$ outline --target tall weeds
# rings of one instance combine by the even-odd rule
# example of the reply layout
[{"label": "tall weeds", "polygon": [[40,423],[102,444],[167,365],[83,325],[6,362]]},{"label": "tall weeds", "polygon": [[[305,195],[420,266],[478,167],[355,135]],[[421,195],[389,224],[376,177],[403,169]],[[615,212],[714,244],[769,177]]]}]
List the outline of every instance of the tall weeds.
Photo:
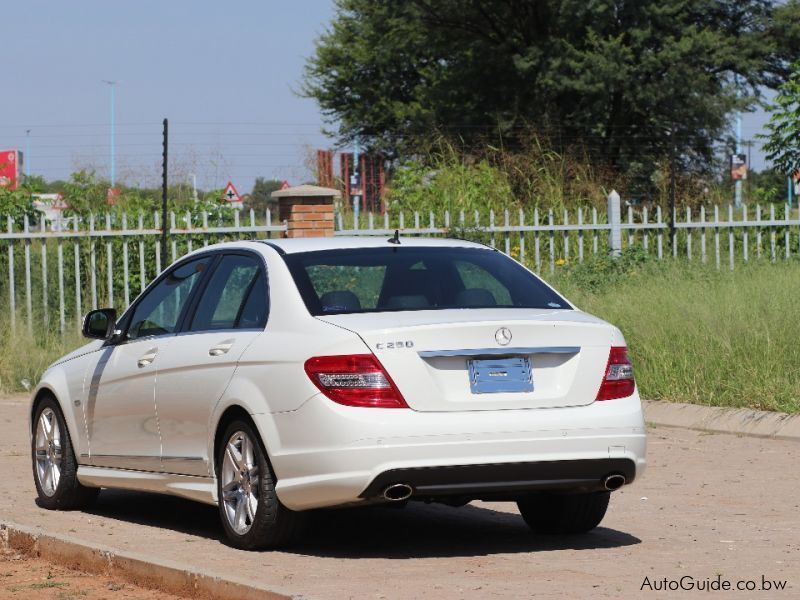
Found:
[{"label": "tall weeds", "polygon": [[391,178],[388,196],[390,211],[463,211],[467,212],[538,207],[544,209],[561,209],[574,206],[602,206],[611,188],[622,183],[622,178],[592,163],[580,149],[570,149],[560,153],[553,150],[539,137],[532,135],[517,148],[510,150],[502,146],[487,144],[477,149],[468,149],[457,143],[440,136],[422,148],[414,158],[401,162]]},{"label": "tall weeds", "polygon": [[772,264],[766,261],[737,265],[735,272],[716,271],[715,267],[670,260],[662,262],[642,260],[642,253],[632,250],[619,261],[593,259],[577,267],[560,269],[549,279],[578,306],[619,326],[629,346],[641,395],[645,398],[731,407],[746,407],[795,413],[800,411],[800,379],[797,375],[797,366],[800,361],[800,321],[795,318],[797,298],[800,294],[800,262]]},{"label": "tall weeds", "polygon": [[[643,204],[667,206],[670,192],[670,173],[668,160],[664,160],[653,173],[623,174],[606,164],[594,160],[581,144],[566,146],[532,132],[518,136],[513,148],[489,139],[482,144],[466,146],[460,141],[441,136],[418,142],[416,154],[399,161],[390,174],[388,189],[389,211],[450,212],[497,211],[537,207],[541,210],[586,207],[605,208],[609,191],[616,189],[624,200],[636,205]],[[679,208],[728,203],[731,198],[731,188],[724,172],[717,178],[688,171],[678,171],[676,175],[676,203]]]}]

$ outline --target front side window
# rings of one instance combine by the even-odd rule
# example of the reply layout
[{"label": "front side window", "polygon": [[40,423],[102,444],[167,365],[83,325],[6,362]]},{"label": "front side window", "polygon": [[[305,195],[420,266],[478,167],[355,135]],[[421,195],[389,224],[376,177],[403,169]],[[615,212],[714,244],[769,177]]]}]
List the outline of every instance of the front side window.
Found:
[{"label": "front side window", "polygon": [[264,270],[256,257],[241,255],[227,255],[222,258],[212,274],[208,284],[199,302],[190,326],[191,331],[208,331],[239,328],[263,328],[266,322],[267,308],[267,297]]},{"label": "front side window", "polygon": [[212,257],[207,256],[184,263],[175,268],[159,281],[157,285],[147,293],[135,307],[127,333],[127,338],[131,340],[146,337],[175,333],[177,328],[180,316],[192,291],[200,280],[205,270],[211,262]]},{"label": "front side window", "polygon": [[284,258],[311,315],[414,310],[505,308],[568,309],[570,304],[518,263],[492,249],[456,247],[400,247],[390,248],[367,248],[332,250],[287,254]]}]

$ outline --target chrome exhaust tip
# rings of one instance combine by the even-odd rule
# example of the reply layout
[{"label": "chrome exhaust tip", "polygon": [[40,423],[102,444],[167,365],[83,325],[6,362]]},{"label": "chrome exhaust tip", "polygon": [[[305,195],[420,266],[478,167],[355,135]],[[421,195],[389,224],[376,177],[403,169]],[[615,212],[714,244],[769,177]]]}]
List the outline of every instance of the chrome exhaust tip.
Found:
[{"label": "chrome exhaust tip", "polygon": [[625,484],[626,480],[625,476],[618,474],[612,474],[605,477],[603,481],[603,484],[606,490],[611,491],[616,490],[620,488]]},{"label": "chrome exhaust tip", "polygon": [[407,499],[413,494],[413,489],[409,484],[396,483],[398,484],[393,484],[384,489],[383,494],[384,499],[390,502],[399,502]]}]

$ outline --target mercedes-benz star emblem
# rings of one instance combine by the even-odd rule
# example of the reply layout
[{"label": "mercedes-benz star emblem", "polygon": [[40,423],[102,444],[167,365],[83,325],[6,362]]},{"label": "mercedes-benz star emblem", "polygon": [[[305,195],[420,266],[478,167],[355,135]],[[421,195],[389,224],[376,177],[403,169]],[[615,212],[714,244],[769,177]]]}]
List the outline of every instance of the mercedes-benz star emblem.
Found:
[{"label": "mercedes-benz star emblem", "polygon": [[504,327],[497,330],[495,334],[495,338],[498,344],[502,346],[506,346],[510,343],[512,339],[512,335],[511,331],[507,328]]}]

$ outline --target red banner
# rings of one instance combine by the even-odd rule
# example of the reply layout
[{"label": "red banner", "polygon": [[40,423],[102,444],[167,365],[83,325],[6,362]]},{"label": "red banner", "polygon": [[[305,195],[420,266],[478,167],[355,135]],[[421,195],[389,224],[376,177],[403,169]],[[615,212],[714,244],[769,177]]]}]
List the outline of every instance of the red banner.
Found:
[{"label": "red banner", "polygon": [[9,188],[13,190],[17,188],[19,177],[19,171],[20,153],[15,150],[0,150],[0,187]]}]

